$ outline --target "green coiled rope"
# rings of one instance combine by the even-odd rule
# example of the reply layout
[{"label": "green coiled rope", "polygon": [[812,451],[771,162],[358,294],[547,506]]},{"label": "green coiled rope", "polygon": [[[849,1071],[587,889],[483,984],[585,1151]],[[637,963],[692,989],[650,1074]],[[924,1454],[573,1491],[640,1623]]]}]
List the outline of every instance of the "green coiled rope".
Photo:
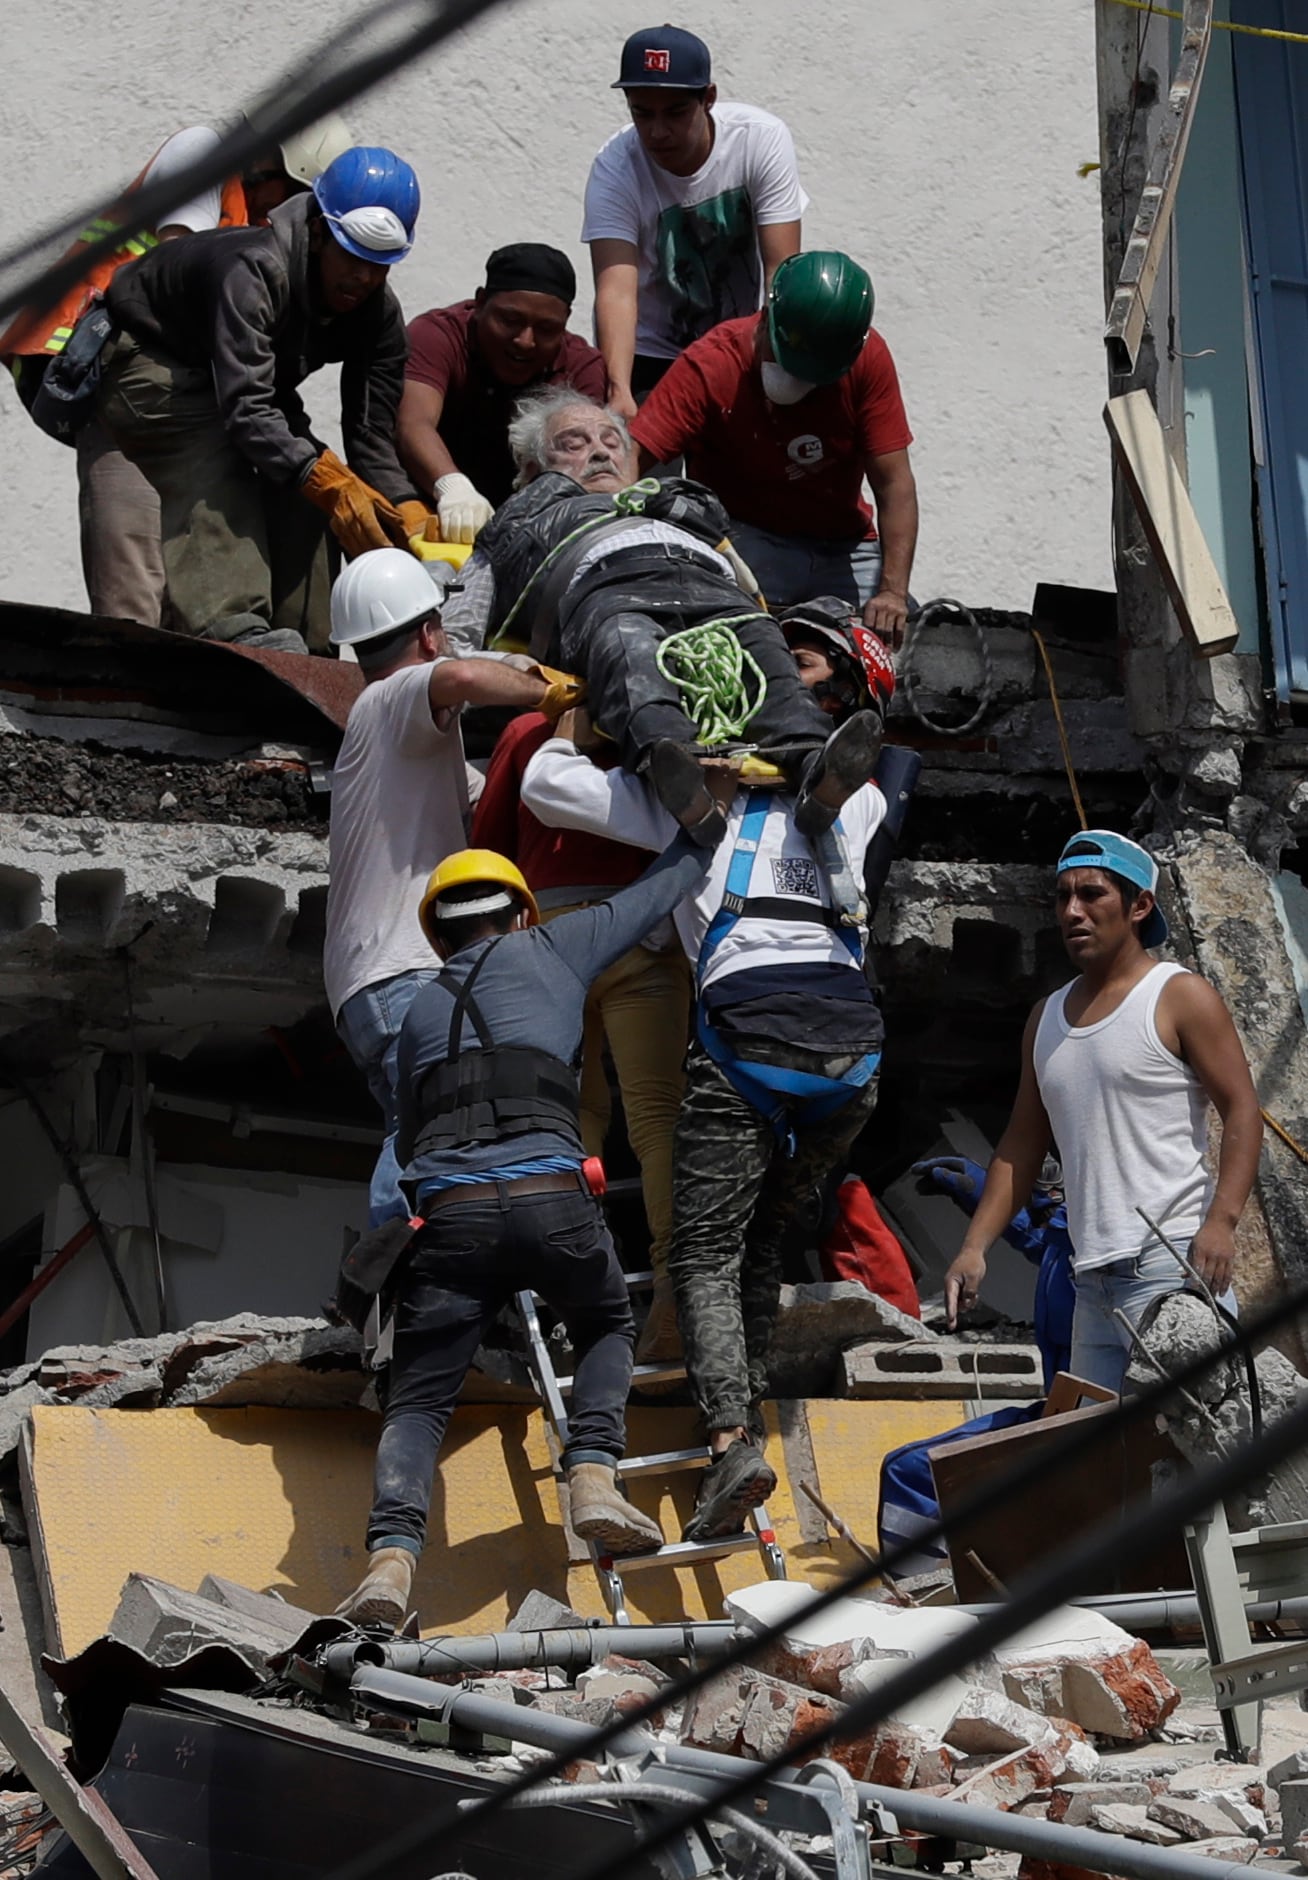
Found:
[{"label": "green coiled rope", "polygon": [[656,655],[659,672],[680,689],[686,713],[696,725],[697,742],[709,748],[740,737],[764,703],[767,681],[758,663],[731,629],[757,615],[746,614],[694,626],[668,636],[660,645]]}]

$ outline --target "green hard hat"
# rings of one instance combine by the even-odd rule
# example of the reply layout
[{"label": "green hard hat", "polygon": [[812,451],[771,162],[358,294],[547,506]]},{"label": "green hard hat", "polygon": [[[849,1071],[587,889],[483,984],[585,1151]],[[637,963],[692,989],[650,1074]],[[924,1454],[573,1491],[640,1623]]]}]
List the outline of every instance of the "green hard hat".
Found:
[{"label": "green hard hat", "polygon": [[866,340],[874,311],[874,291],[868,272],[840,251],[812,251],[789,257],[778,266],[769,289],[767,304],[768,335],[777,364],[795,377],[815,385],[836,381],[854,364]]}]

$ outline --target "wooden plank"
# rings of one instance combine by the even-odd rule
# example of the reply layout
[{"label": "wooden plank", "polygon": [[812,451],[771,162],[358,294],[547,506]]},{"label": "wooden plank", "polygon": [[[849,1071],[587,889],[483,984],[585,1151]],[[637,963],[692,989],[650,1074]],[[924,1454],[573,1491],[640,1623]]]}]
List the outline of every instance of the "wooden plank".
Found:
[{"label": "wooden plank", "polygon": [[[957,1597],[961,1603],[992,1601],[995,1591],[986,1573],[1007,1584],[1080,1533],[1089,1533],[1150,1490],[1152,1462],[1176,1455],[1168,1439],[1137,1424],[1124,1431],[1114,1422],[1115,1403],[1097,1405],[959,1440],[928,1452],[942,1514],[947,1519],[983,1486],[995,1486],[1039,1456],[1054,1454],[1070,1429],[1097,1420],[1106,1423],[1102,1438],[1080,1452],[1068,1469],[1047,1471],[1035,1484],[1003,1498],[995,1507],[953,1529],[947,1538]],[[1150,1556],[1124,1562],[1112,1586],[1088,1583],[1075,1589],[1075,1596],[1189,1586],[1190,1580],[1181,1534]]]},{"label": "wooden plank", "polygon": [[1140,389],[1109,400],[1104,412],[1115,454],[1179,621],[1198,657],[1209,658],[1231,651],[1237,643],[1239,626],[1192,504],[1183,477],[1169,451],[1149,393]]}]

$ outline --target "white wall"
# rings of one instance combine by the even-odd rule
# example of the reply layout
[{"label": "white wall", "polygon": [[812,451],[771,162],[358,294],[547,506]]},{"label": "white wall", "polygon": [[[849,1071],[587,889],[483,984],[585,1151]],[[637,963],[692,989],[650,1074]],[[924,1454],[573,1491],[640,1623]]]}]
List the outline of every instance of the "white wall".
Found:
[{"label": "white wall", "polygon": [[[671,10],[710,42],[722,94],[774,109],[791,124],[810,198],[806,245],[844,247],[869,266],[878,290],[878,321],[898,361],[914,431],[924,519],[915,588],[921,597],[945,591],[978,604],[1027,607],[1038,579],[1109,586],[1109,468],[1104,428],[1097,178],[1079,179],[1077,165],[1097,156],[1092,0],[829,0],[800,10],[785,0],[700,0]],[[351,109],[350,121],[363,140],[391,143],[417,165],[426,198],[418,248],[395,278],[409,313],[471,293],[488,251],[509,239],[542,239],[568,249],[588,276],[578,238],[581,191],[593,149],[622,121],[621,96],[608,90],[624,35],[667,11],[663,0],[515,0]],[[189,122],[224,123],[290,63],[362,10],[344,0],[133,1],[119,8],[72,0],[55,16],[38,0],[10,0],[6,11],[0,149],[0,251],[131,177],[168,131]],[[0,597],[82,607],[72,453],[36,432],[8,387],[0,387]]]}]

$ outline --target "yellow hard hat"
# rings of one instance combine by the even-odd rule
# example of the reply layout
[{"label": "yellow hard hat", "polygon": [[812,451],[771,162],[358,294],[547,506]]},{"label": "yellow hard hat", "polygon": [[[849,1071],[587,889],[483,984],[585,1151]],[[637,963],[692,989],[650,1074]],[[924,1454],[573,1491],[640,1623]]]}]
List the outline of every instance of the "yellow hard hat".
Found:
[{"label": "yellow hard hat", "polygon": [[539,924],[539,912],[535,899],[520,870],[505,856],[489,849],[464,849],[445,858],[431,874],[419,907],[419,919],[428,939],[435,945],[441,919],[462,919],[474,914],[494,912],[509,904],[501,893],[470,901],[463,900],[443,911],[437,905],[440,897],[453,889],[484,885],[489,889],[508,890],[526,908],[528,926]]}]

